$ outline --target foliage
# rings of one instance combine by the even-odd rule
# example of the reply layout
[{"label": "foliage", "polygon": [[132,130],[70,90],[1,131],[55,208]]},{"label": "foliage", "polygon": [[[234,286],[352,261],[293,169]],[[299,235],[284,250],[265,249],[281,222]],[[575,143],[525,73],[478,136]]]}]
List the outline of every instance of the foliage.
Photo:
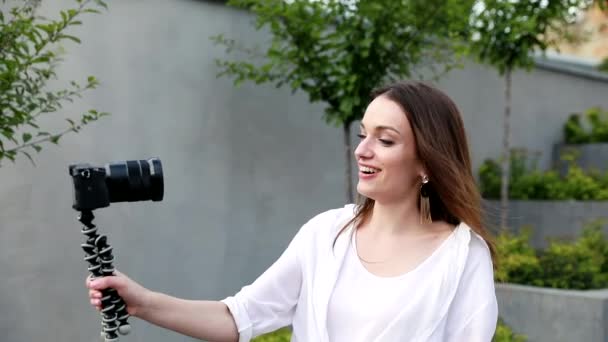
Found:
[{"label": "foliage", "polygon": [[527,338],[524,336],[513,332],[508,325],[507,325],[500,319],[499,319],[494,337],[493,336],[492,342],[526,342]]},{"label": "foliage", "polygon": [[583,114],[578,113],[574,113],[570,115],[563,127],[565,142],[569,144],[598,143],[604,143],[608,142],[608,112],[599,107],[588,108]]},{"label": "foliage", "polygon": [[607,57],[603,59],[597,67],[597,68],[599,71],[608,72],[608,57]]},{"label": "foliage", "polygon": [[497,281],[537,286],[565,289],[598,289],[608,287],[608,241],[602,231],[602,220],[597,220],[586,225],[581,236],[573,242],[550,241],[549,247],[543,251],[534,251],[529,244],[529,229],[517,235],[506,232],[501,233],[498,237],[497,242],[499,254],[500,268],[495,275]]},{"label": "foliage", "polygon": [[[509,186],[509,198],[516,200],[565,200],[569,199],[580,200],[608,200],[608,173],[602,173],[595,171],[585,171],[579,167],[571,160],[566,174],[562,176],[555,170],[540,171],[537,166],[536,159],[529,160],[527,153],[523,150],[511,150],[511,166]],[[500,186],[501,170],[497,161],[488,158],[482,164],[479,170],[480,190],[484,198],[493,199],[500,197]],[[562,158],[573,158],[566,156]]]},{"label": "foliage", "polygon": [[574,41],[580,38],[573,33],[571,24],[575,21],[577,12],[585,9],[594,4],[592,0],[521,1],[520,1],[482,0],[477,2],[471,18],[471,52],[481,62],[489,64],[497,68],[500,74],[504,74],[507,70],[519,68],[530,69],[534,64],[534,57],[533,52],[544,51],[550,47],[557,47],[563,40]]},{"label": "foliage", "polygon": [[518,235],[511,234],[506,231],[499,235],[496,240],[497,248],[497,253],[500,266],[496,271],[495,276],[496,280],[502,282],[510,282],[522,284],[530,284],[542,286],[543,282],[537,277],[542,271],[535,250],[529,245],[530,229],[524,229],[522,233]]},{"label": "foliage", "polygon": [[497,198],[500,196],[501,182],[501,170],[500,166],[498,162],[492,159],[487,159],[480,165],[479,172],[479,188],[481,193],[484,198]]},{"label": "foliage", "polygon": [[[297,0],[230,0],[230,5],[248,9],[255,15],[255,25],[258,30],[266,26],[270,31],[272,38],[268,48],[262,54],[259,50],[242,47],[234,40],[219,35],[211,38],[218,44],[225,46],[229,53],[240,51],[246,54],[245,58],[237,61],[217,60],[221,74],[234,77],[236,85],[248,79],[258,83],[272,83],[279,87],[286,85],[294,91],[301,90],[307,93],[311,102],[320,101],[326,103],[325,118],[327,122],[340,125],[352,123],[362,117],[371,90],[389,80],[393,80],[411,76],[423,62],[430,60],[449,61],[456,46],[450,39],[462,33],[472,1],[448,0],[364,0],[349,2],[335,0],[321,1]],[[251,60],[259,59],[262,63],[256,63]]]},{"label": "foliage", "polygon": [[273,332],[259,336],[253,339],[252,342],[289,342],[291,338],[291,332],[292,331],[287,328],[283,328]]},{"label": "foliage", "polygon": [[[495,336],[493,338],[492,342],[525,342],[526,338],[522,335],[517,334],[512,331],[502,320],[499,320],[496,330]],[[291,338],[291,332],[288,328],[283,328],[271,333],[265,334],[258,337],[252,340],[252,342],[289,342]]]},{"label": "foliage", "polygon": [[33,161],[30,151],[40,152],[43,143],[57,143],[62,136],[70,132],[77,132],[84,126],[106,114],[95,110],[91,110],[83,114],[77,119],[68,118],[65,130],[55,132],[50,132],[39,126],[40,122],[44,115],[59,111],[66,102],[71,102],[85,91],[97,87],[98,81],[90,75],[83,86],[71,80],[68,87],[58,90],[48,84],[50,80],[57,79],[56,69],[61,61],[61,43],[67,41],[80,42],[79,38],[67,33],[71,27],[83,24],[79,18],[85,13],[99,13],[100,9],[107,8],[103,0],[75,0],[75,7],[60,12],[60,18],[52,20],[37,15],[36,11],[39,1],[24,1],[19,5],[14,5],[9,11],[1,10],[0,16],[0,163],[4,158],[14,161],[20,153]]}]

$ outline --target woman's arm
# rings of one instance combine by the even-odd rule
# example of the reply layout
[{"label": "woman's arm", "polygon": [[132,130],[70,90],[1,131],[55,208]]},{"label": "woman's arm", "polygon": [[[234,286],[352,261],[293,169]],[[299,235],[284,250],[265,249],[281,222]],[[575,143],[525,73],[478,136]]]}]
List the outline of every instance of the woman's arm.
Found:
[{"label": "woman's arm", "polygon": [[494,283],[492,259],[486,244],[477,236],[472,236],[466,265],[453,302],[448,313],[448,319],[446,329],[447,336],[445,340],[449,342],[458,342],[462,341],[475,342],[491,342],[497,325],[498,309]]},{"label": "woman's arm", "polygon": [[224,303],[217,301],[208,301],[186,300],[173,297],[160,293],[151,293],[149,303],[138,315],[138,317],[156,325],[199,339],[215,342],[237,342],[239,337],[233,317]]},{"label": "woman's arm", "polygon": [[244,287],[236,294],[221,301],[205,301],[185,300],[147,290],[124,275],[119,273],[115,276],[96,279],[89,284],[91,303],[99,308],[100,290],[110,287],[115,288],[127,304],[127,309],[131,315],[138,317],[156,325],[196,338],[212,341],[247,341],[256,336],[290,324],[292,320],[299,297],[303,274],[301,262],[302,250],[310,247],[310,232],[316,226],[327,224],[327,215],[318,215],[302,227],[279,258],[261,275],[252,283]]},{"label": "woman's arm", "polygon": [[303,225],[282,254],[269,268],[252,283],[244,287],[237,293],[220,301],[202,301],[181,299],[148,290],[119,272],[115,276],[99,278],[91,281],[87,278],[87,285],[90,289],[89,296],[93,305],[100,309],[101,290],[110,287],[116,289],[127,305],[127,310],[130,314],[162,327],[196,338],[215,342],[228,341],[248,341],[252,338],[291,324],[298,304],[304,276],[304,261],[315,253],[315,232],[321,229],[329,229],[333,225],[343,208],[324,212],[316,216]]},{"label": "woman's arm", "polygon": [[116,289],[127,305],[127,309],[130,315],[140,318],[158,326],[165,328],[199,339],[217,342],[229,342],[238,341],[239,337],[233,317],[224,303],[217,301],[202,301],[181,299],[149,290],[138,284],[120,272],[115,276],[99,278],[92,281],[87,280],[91,302],[95,306],[100,309],[101,290],[108,288]]}]

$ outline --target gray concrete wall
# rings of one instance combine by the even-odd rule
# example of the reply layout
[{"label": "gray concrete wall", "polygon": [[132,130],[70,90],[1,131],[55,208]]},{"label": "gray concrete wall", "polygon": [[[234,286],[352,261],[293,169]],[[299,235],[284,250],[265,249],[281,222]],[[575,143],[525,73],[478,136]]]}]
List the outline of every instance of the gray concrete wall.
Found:
[{"label": "gray concrete wall", "polygon": [[[546,248],[551,239],[570,241],[577,239],[581,234],[584,228],[598,221],[603,228],[604,233],[608,236],[608,202],[604,201],[535,201],[513,200],[509,202],[508,226],[512,228],[514,232],[519,232],[526,227],[531,228],[530,243],[536,248]],[[486,205],[488,220],[494,228],[500,226],[500,200],[487,200]]]},{"label": "gray concrete wall", "polygon": [[584,170],[593,171],[598,171],[604,173],[608,171],[608,143],[591,143],[587,144],[556,144],[554,148],[553,161],[556,168],[563,174],[567,173],[569,164],[568,161],[560,160],[563,153],[569,154],[573,152],[576,156],[576,165]]},{"label": "gray concrete wall", "polygon": [[[36,167],[24,159],[0,167],[0,329],[3,341],[98,341],[99,317],[89,306],[83,284],[86,267],[80,247],[83,238],[72,205],[72,184],[67,172],[67,165],[74,162],[98,163],[156,156],[162,159],[165,172],[165,200],[160,203],[115,204],[97,212],[97,224],[113,245],[118,268],[150,288],[181,297],[218,299],[231,294],[252,280],[276,258],[300,226],[315,213],[344,204],[341,130],[324,125],[321,105],[309,105],[305,96],[269,86],[245,85],[237,90],[228,79],[217,79],[214,58],[223,56],[221,49],[214,47],[207,37],[221,33],[249,42],[265,42],[264,34],[252,32],[248,15],[215,2],[187,0],[125,0],[111,2],[108,13],[86,18],[85,25],[75,31],[83,40],[82,46],[67,45],[68,54],[60,71],[63,79],[82,79],[92,73],[102,81],[102,86],[49,120],[49,126],[59,127],[62,115],[96,108],[113,114],[86,128],[81,134],[66,137],[59,147],[49,146],[36,159]],[[549,148],[559,137],[560,127],[569,112],[600,104],[608,85],[543,70],[529,74],[517,73],[514,78],[514,143],[538,149]],[[440,84],[462,107],[476,166],[486,157],[496,157],[500,150],[502,82],[492,70],[469,64],[466,69],[453,72]],[[130,341],[183,341],[189,339],[134,320],[134,334],[124,339]],[[53,13],[71,1],[44,1],[44,13]]]},{"label": "gray concrete wall", "polygon": [[[608,91],[608,82],[603,78],[582,77],[547,69],[537,68],[528,73],[523,71],[516,71],[513,76],[511,123],[512,127],[512,146],[525,148],[532,152],[540,153],[539,167],[546,168],[551,165],[553,145],[563,141],[563,126],[571,112],[581,112],[590,107],[597,106],[608,108],[608,102],[605,95]],[[469,134],[469,141],[474,158],[475,173],[485,158],[498,158],[501,154],[505,80],[499,77],[496,71],[485,66],[467,64],[464,69],[454,70],[438,83],[456,102],[463,113],[465,124]]]},{"label": "gray concrete wall", "polygon": [[603,342],[608,341],[608,290],[575,291],[540,288],[510,284],[497,284],[496,289],[500,316],[512,329],[518,333],[526,335],[528,342],[583,341]]}]

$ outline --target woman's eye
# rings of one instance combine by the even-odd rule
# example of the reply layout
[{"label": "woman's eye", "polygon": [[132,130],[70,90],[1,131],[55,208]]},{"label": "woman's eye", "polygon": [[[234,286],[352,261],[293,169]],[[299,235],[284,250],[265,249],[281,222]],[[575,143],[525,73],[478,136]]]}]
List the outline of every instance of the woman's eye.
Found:
[{"label": "woman's eye", "polygon": [[367,137],[363,134],[358,134],[357,137],[361,139],[363,139]]},{"label": "woman's eye", "polygon": [[379,139],[380,142],[385,146],[390,146],[394,144],[394,142],[389,140],[383,139]]}]

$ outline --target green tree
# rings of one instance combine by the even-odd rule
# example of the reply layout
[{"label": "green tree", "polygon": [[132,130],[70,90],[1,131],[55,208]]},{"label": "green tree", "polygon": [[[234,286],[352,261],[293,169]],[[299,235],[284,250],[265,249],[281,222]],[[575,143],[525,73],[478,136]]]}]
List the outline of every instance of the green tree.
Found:
[{"label": "green tree", "polygon": [[597,69],[604,72],[608,72],[608,57],[605,57],[597,67]]},{"label": "green tree", "polygon": [[517,69],[524,69],[529,70],[534,64],[534,52],[545,52],[548,47],[557,47],[558,43],[567,40],[572,41],[578,38],[569,30],[578,13],[592,4],[593,0],[560,0],[538,1],[482,0],[478,0],[474,5],[470,20],[470,51],[480,62],[488,64],[496,68],[505,81],[505,94],[503,144],[503,150],[501,160],[501,227],[505,229],[507,222],[509,177],[510,163],[509,153],[511,145],[511,134],[510,129],[512,72]]},{"label": "green tree", "polygon": [[[93,109],[75,118],[69,117],[63,130],[50,132],[39,125],[41,118],[45,115],[59,111],[67,102],[71,102],[85,91],[96,87],[99,82],[92,76],[87,77],[85,84],[81,85],[72,80],[66,88],[49,85],[49,81],[58,79],[56,71],[61,59],[61,43],[65,41],[80,42],[79,38],[67,33],[70,27],[83,24],[79,19],[84,13],[98,13],[107,6],[102,0],[75,0],[74,7],[59,12],[60,19],[51,20],[35,14],[41,0],[26,0],[17,2],[9,1],[10,9],[0,11],[0,163],[6,159],[13,161],[21,154],[33,162],[31,151],[41,151],[43,143],[57,143],[62,136],[70,132],[77,132],[85,125],[106,114]],[[1,3],[6,6],[6,0]]]},{"label": "green tree", "polygon": [[353,200],[352,169],[352,148],[350,142],[350,127],[353,122],[361,119],[372,89],[386,82],[413,76],[424,67],[435,77],[456,64],[455,52],[462,48],[460,38],[467,24],[466,20],[471,9],[472,1],[450,0],[366,0],[352,1],[332,0],[320,1],[298,0],[230,0],[228,4],[250,10],[255,16],[256,29],[268,28],[271,35],[270,45],[264,50],[241,46],[237,41],[219,35],[212,38],[215,42],[226,47],[228,52],[245,52],[245,60],[219,60],[220,75],[233,76],[236,84],[249,80],[258,83],[273,83],[276,87],[289,86],[294,92],[299,90],[307,93],[311,102],[321,102],[325,104],[324,118],[327,123],[342,127],[344,136],[346,195],[348,201]]}]

